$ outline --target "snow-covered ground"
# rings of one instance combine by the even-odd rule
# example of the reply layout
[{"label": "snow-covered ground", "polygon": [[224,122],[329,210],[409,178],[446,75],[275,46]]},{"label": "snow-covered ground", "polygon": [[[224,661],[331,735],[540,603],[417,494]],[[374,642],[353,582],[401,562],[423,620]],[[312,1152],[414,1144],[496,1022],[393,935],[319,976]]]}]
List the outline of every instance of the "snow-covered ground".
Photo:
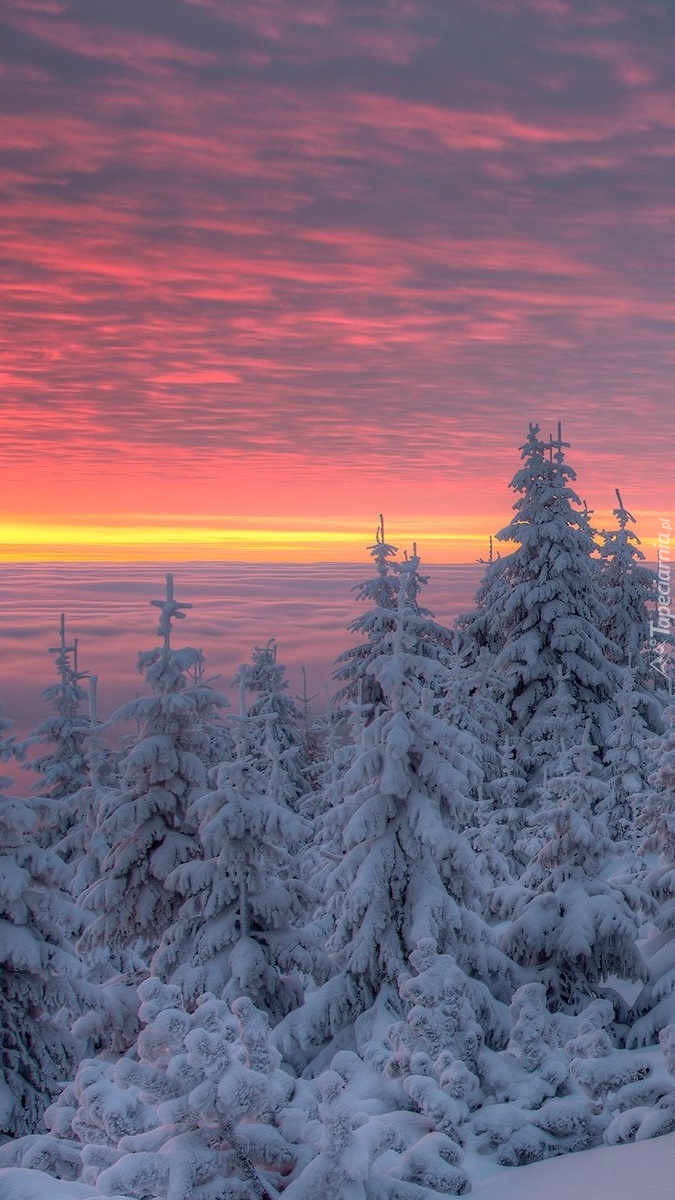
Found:
[{"label": "snow-covered ground", "polygon": [[[473,1193],[477,1200],[668,1200],[675,1192],[675,1132],[656,1139],[618,1147],[603,1147],[546,1161],[518,1169],[506,1168],[500,1169],[475,1182]],[[56,1181],[41,1172],[7,1168],[0,1170],[0,1200],[99,1200],[100,1194],[86,1185]]]},{"label": "snow-covered ground", "polygon": [[522,1168],[501,1170],[498,1174],[474,1183],[474,1194],[478,1200],[666,1200],[675,1194],[675,1132],[662,1137],[633,1144],[615,1147],[602,1147],[553,1159]]},{"label": "snow-covered ground", "polygon": [[[619,1147],[601,1147],[552,1159],[520,1168],[500,1168],[479,1158],[464,1164],[474,1177],[472,1196],[479,1200],[669,1200],[675,1193],[675,1132],[665,1136]],[[57,1180],[39,1171],[0,1167],[0,1200],[101,1200],[101,1193],[84,1184]],[[121,1195],[114,1200],[126,1200]]]}]

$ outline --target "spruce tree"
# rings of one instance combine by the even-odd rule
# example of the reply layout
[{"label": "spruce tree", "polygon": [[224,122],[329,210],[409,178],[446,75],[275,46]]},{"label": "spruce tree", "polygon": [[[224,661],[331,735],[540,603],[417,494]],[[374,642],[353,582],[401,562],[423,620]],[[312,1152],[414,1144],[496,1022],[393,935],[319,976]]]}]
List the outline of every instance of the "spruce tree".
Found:
[{"label": "spruce tree", "polygon": [[645,967],[635,943],[640,933],[640,914],[646,899],[638,888],[609,874],[609,867],[616,864],[617,848],[597,811],[607,788],[593,773],[593,750],[586,735],[580,744],[562,752],[558,775],[549,779],[546,787],[552,803],[531,818],[539,846],[521,879],[522,895],[513,920],[501,938],[501,947],[520,965],[536,968],[539,979],[545,984],[550,1003],[567,1011],[578,1011],[600,994],[599,986],[611,976],[632,981],[644,979]]},{"label": "spruce tree", "polygon": [[[240,713],[258,721],[259,737],[265,740],[264,769],[269,778],[271,790],[278,801],[289,806],[297,811],[302,805],[303,800],[313,788],[313,764],[309,757],[304,715],[296,702],[288,693],[289,686],[285,666],[278,661],[276,641],[272,637],[264,647],[254,647],[251,664],[241,665],[234,681],[239,690]],[[246,698],[249,693],[253,698],[249,703]]]},{"label": "spruce tree", "polygon": [[337,1036],[352,1035],[363,1053],[383,1065],[392,1055],[385,1038],[386,1026],[403,1018],[407,1006],[399,994],[399,982],[410,975],[409,958],[424,939],[432,939],[439,955],[451,955],[467,978],[467,992],[487,1029],[500,1029],[499,1004],[489,988],[506,997],[510,986],[508,964],[497,951],[479,914],[484,890],[474,855],[462,830],[472,823],[469,776],[471,769],[451,729],[439,713],[450,674],[444,663],[444,646],[433,659],[427,620],[415,599],[421,582],[416,554],[401,565],[397,608],[381,652],[369,665],[381,698],[376,713],[365,727],[344,776],[334,783],[331,805],[323,820],[328,850],[324,886],[336,928],[328,944],[338,973],[307,998],[302,1013],[284,1019],[274,1035],[299,1066],[312,1059]]},{"label": "spruce tree", "polygon": [[629,842],[633,850],[637,843],[636,823],[649,791],[648,779],[653,768],[653,746],[655,739],[644,718],[640,690],[633,667],[624,667],[622,685],[616,700],[618,710],[607,745],[605,760],[607,771],[607,794],[599,808],[606,819],[610,835],[617,840]]},{"label": "spruce tree", "polygon": [[[74,797],[88,782],[87,744],[90,732],[89,715],[82,711],[87,695],[81,683],[88,675],[78,669],[78,639],[69,643],[66,636],[65,615],[61,614],[59,629],[59,644],[49,650],[54,655],[59,681],[44,690],[43,699],[52,706],[52,715],[40,722],[32,734],[16,746],[16,755],[24,761],[27,754],[42,746],[42,752],[24,762],[25,768],[37,773],[39,777],[31,790],[38,795],[34,804],[41,826],[40,838],[45,845],[54,845],[66,837],[77,822],[79,813]],[[61,850],[70,858],[70,847],[67,839]]]},{"label": "spruce tree", "polygon": [[554,696],[562,670],[574,709],[584,722],[590,716],[593,744],[604,751],[616,711],[613,698],[620,684],[615,662],[618,650],[602,631],[608,617],[600,597],[596,549],[587,513],[570,485],[576,474],[565,461],[562,435],[543,443],[537,425],[531,425],[522,452],[524,463],[510,485],[518,493],[513,520],[497,534],[498,538],[518,544],[503,566],[510,585],[503,613],[503,645],[497,659],[496,667],[512,730],[520,737],[519,758],[530,770],[539,764],[535,746],[541,735],[541,723],[546,703]]},{"label": "spruce tree", "polygon": [[312,955],[302,948],[298,925],[318,898],[298,876],[301,851],[309,836],[309,825],[287,805],[287,789],[277,773],[279,748],[269,728],[276,724],[275,713],[270,711],[254,716],[243,713],[233,727],[234,749],[232,760],[221,763],[215,771],[215,788],[198,795],[188,815],[195,826],[201,854],[175,868],[166,881],[181,902],[176,917],[153,960],[153,970],[161,977],[179,984],[187,999],[209,990],[231,1001],[245,994],[276,1021],[302,1001],[303,990],[299,970],[313,966]]},{"label": "spruce tree", "polygon": [[[145,1132],[120,1138],[116,1160],[96,1178],[102,1194],[122,1193],[129,1197],[181,1200],[212,1200],[216,1196],[248,1197],[260,1200],[277,1193],[296,1164],[297,1150],[280,1129],[276,1118],[292,1095],[294,1084],[289,1075],[279,1069],[279,1055],[270,1045],[265,1020],[250,1001],[242,998],[229,1007],[212,995],[203,996],[193,1011],[185,1011],[179,992],[150,977],[139,987],[141,1027],[134,1054],[123,1057],[115,1068],[116,1085],[140,1096],[149,1111]],[[110,1091],[108,1095],[114,1105],[118,1098]]]},{"label": "spruce tree", "polygon": [[624,506],[619,489],[615,489],[618,505],[613,511],[619,528],[602,533],[603,542],[600,550],[602,570],[601,578],[604,604],[606,609],[603,631],[618,651],[616,660],[620,665],[630,667],[639,682],[643,683],[650,672],[648,652],[650,633],[650,621],[648,605],[653,605],[656,598],[656,575],[644,565],[645,557],[640,548],[640,540],[630,527],[636,519]]},{"label": "spruce tree", "polygon": [[72,1069],[76,1046],[69,1032],[67,1015],[60,1016],[62,1010],[74,1011],[79,1005],[80,964],[71,941],[82,922],[68,892],[69,870],[55,852],[38,844],[34,811],[28,803],[2,794],[0,798],[0,1132],[16,1136],[36,1131],[44,1109]]},{"label": "spruce tree", "polygon": [[353,589],[358,600],[369,607],[349,625],[349,631],[360,637],[361,641],[338,657],[334,677],[341,685],[334,698],[333,704],[337,717],[346,716],[357,704],[360,721],[366,724],[375,716],[382,701],[381,691],[369,666],[382,651],[385,639],[392,632],[397,607],[399,582],[395,557],[398,552],[397,547],[386,541],[383,518],[381,514],[375,541],[368,549],[375,566],[375,576],[356,585]]},{"label": "spruce tree", "polygon": [[202,757],[209,749],[201,721],[226,701],[210,688],[191,685],[188,674],[202,655],[192,648],[172,649],[170,640],[173,620],[186,616],[183,610],[192,606],[174,600],[172,575],[167,575],[166,598],[150,602],[161,610],[158,631],[164,644],[139,656],[138,664],[152,693],[124,705],[111,719],[136,720],[140,735],[122,762],[122,784],[102,799],[98,828],[110,847],[101,865],[101,876],[82,893],[81,902],[94,916],[83,937],[83,947],[107,946],[121,965],[126,961],[125,951],[149,956],[156,950],[162,935],[175,918],[178,905],[176,894],[166,885],[169,874],[180,863],[200,855],[194,825],[186,813],[194,797],[206,788],[206,772]]},{"label": "spruce tree", "polygon": [[655,1041],[660,1031],[675,1022],[675,704],[665,710],[666,732],[653,746],[654,768],[649,778],[649,788],[638,810],[636,818],[639,841],[639,852],[644,864],[638,880],[652,899],[654,907],[652,936],[646,941],[644,951],[649,969],[649,978],[635,1005],[637,1016],[631,1034],[631,1044],[645,1044]]}]

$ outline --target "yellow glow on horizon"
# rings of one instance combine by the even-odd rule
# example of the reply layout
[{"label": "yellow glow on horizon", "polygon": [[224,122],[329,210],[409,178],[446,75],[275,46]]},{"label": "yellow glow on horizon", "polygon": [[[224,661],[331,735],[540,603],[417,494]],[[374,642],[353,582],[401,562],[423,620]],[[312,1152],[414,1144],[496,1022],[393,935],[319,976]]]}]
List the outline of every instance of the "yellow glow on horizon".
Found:
[{"label": "yellow glow on horizon", "polygon": [[[322,528],[223,528],[214,524],[73,524],[66,522],[0,522],[0,562],[59,561],[178,561],[201,560],[278,561],[283,562],[358,561],[363,559],[365,547],[374,543],[373,524],[347,526],[338,530]],[[487,555],[488,535],[478,530],[420,529],[408,522],[400,523],[385,535],[403,551],[416,542],[423,562],[470,562]]]}]

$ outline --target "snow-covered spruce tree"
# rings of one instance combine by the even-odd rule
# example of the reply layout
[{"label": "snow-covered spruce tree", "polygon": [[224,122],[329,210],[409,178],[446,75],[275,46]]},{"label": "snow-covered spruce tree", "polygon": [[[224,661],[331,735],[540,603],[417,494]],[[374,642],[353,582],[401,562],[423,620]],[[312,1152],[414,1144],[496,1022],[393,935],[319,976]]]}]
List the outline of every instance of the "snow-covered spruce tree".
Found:
[{"label": "snow-covered spruce tree", "polygon": [[39,798],[34,802],[43,830],[39,837],[46,844],[54,844],[63,838],[77,819],[77,808],[72,798],[88,781],[87,743],[90,731],[89,716],[82,711],[87,695],[81,684],[87,673],[78,671],[77,655],[78,643],[76,638],[70,645],[66,637],[65,617],[62,613],[59,626],[59,645],[49,650],[54,655],[59,681],[44,690],[43,699],[52,706],[52,715],[40,722],[32,734],[16,746],[17,757],[24,760],[27,754],[41,747],[43,751],[22,765],[40,776],[31,789]]},{"label": "snow-covered spruce tree", "polygon": [[0,794],[0,1131],[17,1137],[37,1129],[43,1111],[71,1071],[76,1047],[66,1025],[59,1020],[60,1009],[77,1009],[80,965],[70,939],[81,925],[80,916],[68,893],[69,870],[53,850],[38,845],[35,828],[35,813],[29,803]]},{"label": "snow-covered spruce tree", "polygon": [[[279,1069],[279,1055],[270,1045],[265,1019],[245,997],[233,1004],[234,1019],[225,1002],[210,995],[202,996],[193,1012],[187,1012],[181,1003],[179,990],[151,978],[139,986],[141,1027],[134,1053],[121,1058],[114,1068],[114,1083],[142,1102],[146,1109],[139,1133],[125,1133],[111,1150],[88,1145],[81,1154],[91,1182],[98,1168],[97,1189],[104,1195],[119,1194],[144,1200],[213,1200],[217,1196],[259,1200],[278,1195],[285,1180],[295,1168],[298,1151],[279,1129],[277,1117],[292,1094],[295,1086],[289,1075]],[[119,1107],[118,1095],[111,1089],[108,1094],[113,1111]],[[105,1117],[106,1094],[100,1098]]]},{"label": "snow-covered spruce tree", "polygon": [[199,728],[200,757],[208,771],[232,756],[233,746],[231,732],[228,726],[228,715],[229,701],[216,685],[221,678],[220,674],[212,675],[207,674],[204,653],[199,650],[192,665],[186,672],[186,683],[200,711]]},{"label": "snow-covered spruce tree", "polygon": [[[375,576],[356,585],[353,589],[358,600],[369,606],[349,625],[349,631],[362,639],[358,644],[337,657],[334,677],[340,686],[333,700],[333,709],[338,719],[348,717],[357,727],[368,724],[377,713],[383,698],[376,676],[371,669],[371,664],[387,649],[395,626],[401,582],[400,573],[404,564],[394,561],[398,549],[386,540],[383,518],[380,514],[380,523],[376,532],[376,542],[368,548],[375,565]],[[454,641],[453,633],[433,621],[433,613],[419,605],[418,596],[427,579],[417,574],[410,581],[411,592],[407,601],[424,619],[420,624],[420,652],[436,659],[445,655],[449,661]]]},{"label": "snow-covered spruce tree", "polygon": [[[398,548],[386,542],[383,518],[381,514],[375,543],[368,548],[376,566],[376,576],[353,587],[358,600],[369,607],[350,624],[349,631],[362,639],[360,643],[337,657],[334,677],[341,686],[332,700],[336,720],[347,719],[352,729],[352,740],[358,743],[360,730],[374,718],[384,702],[382,692],[372,665],[381,654],[390,652],[392,634],[395,628],[401,588],[401,572],[406,569],[405,564],[394,560]],[[434,621],[432,612],[419,604],[419,594],[428,580],[417,572],[407,572],[407,603],[420,618],[418,626],[418,653],[435,661],[451,662],[456,641],[453,632]]]},{"label": "snow-covered spruce tree", "polygon": [[566,1051],[573,1056],[570,1064],[572,1075],[589,1100],[596,1112],[601,1112],[604,1126],[603,1140],[610,1145],[642,1140],[670,1132],[675,1128],[675,1082],[673,1078],[673,1027],[664,1028],[659,1036],[660,1052],[613,1048],[608,1029],[611,1019],[611,1010],[608,1019],[592,1028],[581,1029],[577,1036],[567,1043]]},{"label": "snow-covered spruce tree", "polygon": [[111,950],[113,963],[119,970],[128,967],[128,953],[134,961],[154,953],[165,930],[175,921],[179,900],[167,884],[168,875],[178,864],[200,855],[194,826],[186,815],[191,802],[207,786],[203,755],[209,751],[209,740],[201,728],[204,717],[211,719],[214,709],[225,704],[225,699],[204,685],[191,686],[187,674],[202,655],[192,648],[172,649],[170,639],[173,619],[186,616],[183,610],[191,606],[174,600],[172,575],[167,576],[166,599],[150,602],[161,611],[158,633],[164,638],[161,647],[140,654],[138,664],[152,692],[120,708],[111,719],[136,720],[140,734],[122,762],[122,784],[103,798],[99,820],[100,833],[110,846],[101,866],[101,876],[82,893],[81,903],[94,915],[81,940],[84,952],[97,945]]},{"label": "snow-covered spruce tree", "polygon": [[539,728],[546,702],[553,698],[562,669],[575,711],[591,719],[591,740],[602,751],[606,745],[615,711],[613,697],[619,686],[618,668],[614,665],[618,651],[602,631],[608,616],[600,598],[598,565],[594,557],[596,548],[586,512],[570,485],[576,474],[564,461],[564,445],[559,429],[557,440],[541,441],[538,425],[531,425],[522,452],[524,463],[510,485],[518,493],[513,520],[496,536],[518,544],[503,565],[510,587],[502,615],[503,644],[495,664],[511,728],[519,737],[519,760],[528,768],[542,770],[541,749],[535,754],[533,744],[541,740]]},{"label": "snow-covered spruce tree", "polygon": [[112,753],[104,741],[102,724],[98,715],[97,689],[98,679],[94,674],[88,677],[89,689],[89,714],[90,730],[86,748],[88,783],[73,795],[72,801],[76,817],[71,828],[58,844],[57,849],[71,863],[73,870],[71,892],[77,899],[92,882],[100,877],[102,863],[110,847],[107,839],[103,836],[100,825],[100,811],[104,798],[108,797],[118,785],[117,762],[118,752]]},{"label": "snow-covered spruce tree", "polygon": [[463,659],[468,663],[475,663],[480,656],[488,656],[492,661],[502,648],[505,632],[502,620],[511,585],[509,574],[509,558],[494,553],[493,538],[490,537],[489,558],[477,560],[485,568],[482,579],[474,598],[474,606],[470,611],[459,615],[456,623]]},{"label": "snow-covered spruce tree", "polygon": [[512,1025],[506,1050],[486,1053],[488,1102],[473,1115],[469,1127],[475,1149],[505,1165],[520,1165],[557,1155],[586,1149],[603,1141],[610,1144],[642,1139],[670,1131],[675,1125],[675,1103],[671,1031],[664,1031],[661,1054],[617,1047],[611,1037],[615,1016],[611,1001],[599,998],[591,1001],[578,1015],[548,1009],[543,984],[529,983],[515,993],[511,1007]]},{"label": "snow-covered spruce tree", "polygon": [[619,528],[602,532],[601,559],[601,584],[606,613],[602,630],[619,653],[615,661],[632,669],[638,682],[643,683],[650,674],[648,651],[650,632],[650,621],[648,607],[656,601],[656,574],[643,564],[645,557],[640,548],[640,540],[630,527],[630,523],[635,523],[635,518],[624,506],[620,492],[616,489],[618,505],[613,511]]},{"label": "snow-covered spruce tree", "polygon": [[449,659],[450,672],[443,685],[443,694],[437,699],[437,714],[452,731],[453,752],[461,754],[468,786],[467,795],[475,803],[470,806],[469,815],[470,825],[461,828],[476,853],[478,866],[487,887],[511,878],[512,873],[509,852],[516,827],[505,828],[505,823],[513,818],[503,784],[499,750],[501,731],[504,725],[503,709],[494,698],[494,691],[488,674],[483,675],[487,652],[481,651],[477,662],[467,663],[461,653],[456,650]]},{"label": "snow-covered spruce tree", "polygon": [[362,731],[360,742],[343,777],[333,783],[332,805],[323,818],[328,863],[323,884],[336,926],[329,944],[338,973],[307,998],[302,1010],[285,1018],[274,1033],[277,1041],[300,1069],[315,1058],[322,1066],[340,1044],[353,1045],[383,1068],[393,1053],[387,1041],[387,1027],[404,1019],[407,1007],[399,992],[399,983],[410,976],[410,957],[421,942],[433,938],[439,955],[451,955],[466,978],[467,994],[488,1037],[501,1029],[501,1006],[489,987],[508,1000],[510,985],[508,962],[495,948],[479,914],[484,894],[472,848],[460,831],[471,822],[470,768],[439,710],[450,675],[442,660],[444,649],[433,659],[425,617],[413,599],[419,587],[418,559],[415,555],[401,566],[398,602],[392,629],[382,637],[381,653],[368,665],[381,696],[377,712]]},{"label": "snow-covered spruce tree", "polygon": [[[297,810],[313,786],[313,763],[310,757],[304,714],[294,699],[288,694],[288,683],[285,666],[278,661],[276,642],[272,637],[264,647],[254,647],[251,664],[242,665],[234,679],[240,695],[240,711],[254,719],[260,717],[258,737],[265,740],[265,752],[258,763],[269,777],[271,789],[277,800]],[[247,706],[243,698],[245,693],[252,693],[253,699]]]},{"label": "snow-covered spruce tree", "polygon": [[452,727],[455,746],[460,748],[469,765],[469,794],[472,799],[480,800],[489,781],[494,780],[500,773],[499,738],[503,723],[503,712],[500,705],[493,699],[481,676],[481,669],[477,664],[467,665],[459,651],[447,655],[444,651],[442,660],[449,668],[449,677],[445,678],[438,706],[438,714]]},{"label": "snow-covered spruce tree", "polygon": [[384,640],[393,628],[397,602],[399,583],[395,560],[398,548],[386,540],[383,518],[380,514],[375,543],[367,548],[375,563],[375,576],[354,586],[353,590],[358,600],[369,607],[350,624],[349,630],[362,640],[337,658],[334,677],[341,685],[333,701],[334,711],[338,717],[347,715],[347,706],[358,703],[362,721],[366,725],[378,710],[382,697],[376,681],[369,669],[370,663],[381,653]]},{"label": "snow-covered spruce tree", "polygon": [[542,983],[527,983],[515,993],[511,1006],[511,1025],[508,1044],[503,1051],[484,1053],[484,1061],[488,1101],[474,1113],[464,1135],[471,1131],[473,1144],[478,1151],[504,1165],[515,1166],[586,1149],[599,1142],[610,1118],[599,1101],[591,1102],[575,1078],[573,1057],[580,1052],[582,1038],[586,1054],[624,1055],[621,1065],[625,1073],[630,1073],[628,1052],[614,1051],[605,1030],[614,1017],[610,1001],[596,999],[579,1015],[550,1010],[546,1002],[546,990]]},{"label": "snow-covered spruce tree", "polygon": [[644,978],[645,968],[635,943],[640,933],[639,913],[648,901],[641,889],[607,875],[620,849],[610,838],[604,821],[595,812],[604,793],[605,785],[592,774],[592,752],[587,738],[560,757],[559,774],[546,782],[553,804],[530,818],[540,846],[521,880],[521,893],[511,925],[502,934],[500,946],[516,961],[526,967],[536,967],[540,981],[545,984],[551,1005],[575,1013],[600,994],[599,987],[610,975],[633,982]]},{"label": "snow-covered spruce tree", "polygon": [[470,1190],[469,1180],[458,1164],[462,1151],[448,1136],[440,1132],[428,1132],[417,1114],[405,1111],[387,1111],[386,1086],[353,1054],[342,1052],[336,1055],[334,1068],[322,1072],[313,1085],[319,1096],[314,1110],[309,1110],[301,1133],[302,1142],[315,1149],[315,1155],[304,1168],[296,1172],[282,1194],[289,1200],[406,1200],[436,1200],[439,1195],[462,1195]]},{"label": "snow-covered spruce tree", "polygon": [[644,950],[649,976],[644,988],[634,1005],[637,1018],[631,1032],[631,1044],[638,1045],[654,1042],[661,1029],[675,1022],[675,704],[664,712],[667,731],[656,743],[654,749],[654,769],[649,778],[650,787],[636,816],[639,840],[639,852],[644,864],[639,877],[640,884],[654,900],[654,935],[647,940]]},{"label": "snow-covered spruce tree", "polygon": [[617,840],[627,840],[635,849],[637,832],[636,822],[649,791],[648,779],[653,769],[653,747],[656,740],[645,721],[642,702],[643,692],[637,684],[635,670],[626,666],[622,671],[623,677],[621,689],[616,699],[618,710],[607,745],[605,756],[607,793],[597,810],[605,817],[610,835]]},{"label": "snow-covered spruce tree", "polygon": [[519,878],[523,868],[528,863],[527,847],[529,840],[526,823],[530,808],[526,776],[515,756],[515,747],[507,736],[500,747],[499,766],[494,778],[485,780],[477,809],[477,826],[470,838],[481,867],[481,873],[496,886],[510,883]]},{"label": "snow-covered spruce tree", "polygon": [[302,849],[309,837],[309,825],[288,806],[286,780],[279,763],[279,747],[269,729],[277,724],[277,715],[272,710],[253,717],[244,710],[233,726],[234,751],[232,760],[221,763],[215,771],[215,788],[197,796],[189,815],[198,832],[201,855],[176,867],[166,882],[183,902],[153,961],[153,972],[180,986],[187,1000],[207,990],[232,1001],[245,994],[275,1021],[301,1002],[303,991],[299,971],[311,972],[315,958],[302,944],[298,927],[307,911],[316,906],[318,896],[298,876]]}]

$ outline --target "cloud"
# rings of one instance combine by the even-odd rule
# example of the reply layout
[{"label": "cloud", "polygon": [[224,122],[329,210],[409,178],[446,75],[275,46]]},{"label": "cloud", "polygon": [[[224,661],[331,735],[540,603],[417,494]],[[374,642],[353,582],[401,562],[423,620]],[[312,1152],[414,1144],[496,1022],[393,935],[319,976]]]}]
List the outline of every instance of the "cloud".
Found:
[{"label": "cloud", "polygon": [[528,419],[562,414],[606,487],[627,470],[650,507],[669,453],[652,428],[670,403],[673,357],[672,245],[675,96],[670,80],[673,19],[665,8],[542,0],[437,5],[430,0],[379,0],[374,4],[281,0],[252,5],[241,0],[150,0],[142,6],[20,0],[6,16],[0,94],[8,113],[2,127],[3,199],[0,238],[2,468],[13,515],[161,512],[222,513],[239,522],[251,514],[321,512],[326,523],[389,503],[435,520],[442,505],[495,506]]}]

